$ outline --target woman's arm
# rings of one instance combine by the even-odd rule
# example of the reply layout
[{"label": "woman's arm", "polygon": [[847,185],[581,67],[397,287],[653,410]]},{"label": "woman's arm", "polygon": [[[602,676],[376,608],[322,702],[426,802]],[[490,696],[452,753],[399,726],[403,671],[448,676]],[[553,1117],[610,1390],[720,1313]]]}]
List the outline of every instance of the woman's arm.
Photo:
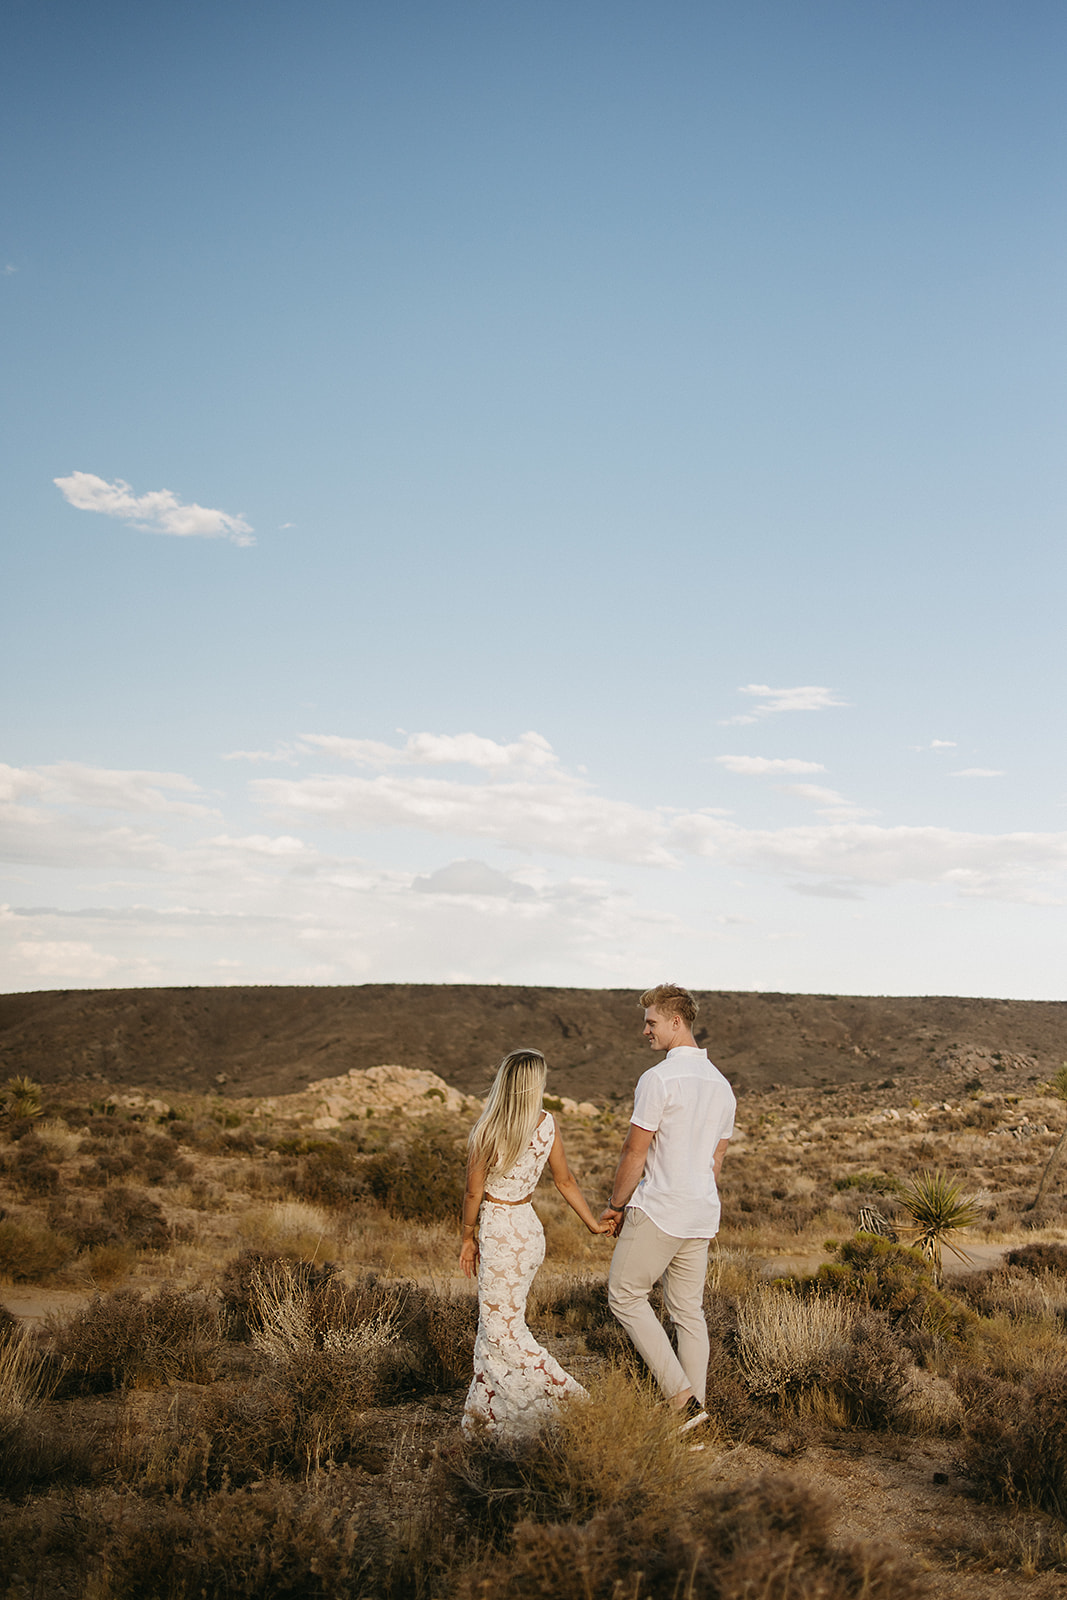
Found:
[{"label": "woman's arm", "polygon": [[613,1232],[611,1224],[602,1222],[595,1218],[583,1197],[576,1181],[570,1171],[558,1127],[549,1156],[549,1165],[556,1188],[591,1233],[598,1234]]},{"label": "woman's arm", "polygon": [[466,1277],[471,1278],[477,1270],[478,1247],[474,1236],[485,1188],[485,1167],[483,1163],[476,1164],[471,1158],[468,1162],[465,1191],[462,1206],[462,1241],[460,1255],[460,1266]]}]

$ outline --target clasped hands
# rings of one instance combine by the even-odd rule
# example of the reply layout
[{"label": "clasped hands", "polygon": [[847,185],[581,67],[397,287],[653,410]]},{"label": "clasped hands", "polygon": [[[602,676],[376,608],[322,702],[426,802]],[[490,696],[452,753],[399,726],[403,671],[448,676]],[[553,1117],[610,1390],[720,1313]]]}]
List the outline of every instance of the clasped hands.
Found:
[{"label": "clasped hands", "polygon": [[625,1210],[617,1212],[607,1206],[602,1213],[600,1220],[605,1226],[601,1231],[610,1233],[614,1237],[618,1237],[625,1218]]}]

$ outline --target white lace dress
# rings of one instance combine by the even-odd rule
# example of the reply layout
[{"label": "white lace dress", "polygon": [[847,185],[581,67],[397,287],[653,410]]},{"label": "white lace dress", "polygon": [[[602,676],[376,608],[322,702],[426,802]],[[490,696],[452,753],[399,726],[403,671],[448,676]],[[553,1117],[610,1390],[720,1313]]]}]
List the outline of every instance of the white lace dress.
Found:
[{"label": "white lace dress", "polygon": [[[516,1434],[535,1430],[559,1397],[587,1393],[532,1336],[525,1322],[526,1297],[545,1253],[544,1230],[531,1204],[495,1204],[486,1197],[480,1211],[478,1287],[479,1317],[474,1354],[474,1377],[466,1398],[463,1426],[468,1430],[480,1422],[497,1432]],[[492,1173],[486,1187],[498,1200],[520,1199],[534,1190],[556,1137],[554,1119],[547,1112],[522,1155],[506,1174]]]}]

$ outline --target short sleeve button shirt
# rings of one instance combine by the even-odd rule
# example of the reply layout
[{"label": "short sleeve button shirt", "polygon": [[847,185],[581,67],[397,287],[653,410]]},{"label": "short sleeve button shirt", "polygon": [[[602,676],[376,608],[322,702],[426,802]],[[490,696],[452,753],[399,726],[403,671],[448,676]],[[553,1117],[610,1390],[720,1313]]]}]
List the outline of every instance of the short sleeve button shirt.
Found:
[{"label": "short sleeve button shirt", "polygon": [[644,1211],[661,1230],[677,1238],[711,1238],[718,1232],[721,1208],[713,1171],[714,1154],[720,1141],[732,1137],[736,1100],[727,1078],[709,1061],[706,1050],[682,1045],[669,1051],[663,1061],[647,1070],[637,1083],[632,1122],[654,1135],[646,1159],[644,1174],[630,1204]]}]

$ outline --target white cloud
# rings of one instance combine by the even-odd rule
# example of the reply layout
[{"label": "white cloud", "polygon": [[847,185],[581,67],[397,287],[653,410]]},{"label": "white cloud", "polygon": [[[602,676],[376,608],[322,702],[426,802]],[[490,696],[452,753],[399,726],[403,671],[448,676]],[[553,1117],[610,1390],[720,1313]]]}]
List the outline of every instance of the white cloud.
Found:
[{"label": "white cloud", "polygon": [[861,901],[864,897],[853,888],[837,883],[823,881],[813,883],[793,882],[786,885],[790,890],[798,894],[814,898],[837,900]]},{"label": "white cloud", "polygon": [[443,779],[385,776],[369,779],[344,776],[254,780],[250,786],[255,797],[279,817],[363,831],[406,828],[470,838],[492,839],[514,849],[663,866],[677,864],[663,843],[666,822],[660,813],[595,795],[583,781],[548,775],[551,781],[501,781],[472,784]]},{"label": "white cloud", "polygon": [[278,744],[273,751],[251,750],[238,750],[222,754],[221,759],[225,761],[246,761],[252,763],[274,763],[296,765],[296,746],[284,742]]},{"label": "white cloud", "polygon": [[109,811],[200,819],[218,814],[200,803],[172,798],[164,792],[169,789],[188,794],[200,794],[199,787],[182,774],[93,768],[70,761],[32,770],[0,767],[0,858],[10,862],[57,866],[78,865],[92,866],[117,865],[163,868],[174,855],[155,835],[124,826],[103,825],[86,813]]},{"label": "white cloud", "polygon": [[520,899],[534,899],[536,892],[534,888],[510,875],[477,860],[458,860],[426,876],[416,877],[412,884],[412,889],[423,893],[468,896],[487,896],[511,900]]},{"label": "white cloud", "polygon": [[79,804],[93,808],[141,812],[167,812],[191,817],[217,815],[212,809],[198,803],[170,799],[162,792],[167,789],[199,795],[200,787],[182,774],[152,771],[93,768],[74,762],[65,762],[39,768],[47,796],[61,802]]},{"label": "white cloud", "polygon": [[224,538],[243,548],[254,544],[253,530],[244,517],[201,506],[197,503],[183,504],[171,490],[150,491],[137,497],[127,482],[117,478],[112,484],[91,473],[75,472],[66,477],[58,477],[53,480],[69,504],[77,509],[95,512],[130,523],[143,531],[179,537]]},{"label": "white cloud", "polygon": [[930,741],[929,748],[936,750],[957,748],[957,741],[951,741],[935,739]]},{"label": "white cloud", "polygon": [[828,687],[811,685],[776,689],[766,685],[750,684],[739,687],[739,693],[755,697],[762,702],[755,707],[752,713],[742,713],[725,720],[723,726],[750,724],[764,717],[785,712],[806,711],[815,711],[833,707],[843,707],[849,703],[835,697],[835,692]]},{"label": "white cloud", "polygon": [[870,811],[857,806],[833,789],[817,785],[800,783],[780,786],[783,791],[814,803],[820,815],[837,820],[852,820],[874,814]]},{"label": "white cloud", "polygon": [[248,853],[252,855],[279,858],[290,858],[307,853],[307,847],[302,840],[288,835],[274,836],[256,834],[235,838],[224,834],[205,841],[207,845]]},{"label": "white cloud", "polygon": [[964,778],[996,778],[1006,775],[1003,770],[980,768],[967,768],[950,773],[948,776]]},{"label": "white cloud", "polygon": [[923,826],[882,827],[872,824],[846,822],[771,830],[750,830],[702,812],[675,818],[669,842],[691,853],[791,874],[800,872],[837,882],[886,885],[914,882],[951,884],[967,893],[1032,899],[1046,873],[1067,869],[1067,833],[1049,834],[1027,833],[984,835]]},{"label": "white cloud", "polygon": [[59,976],[66,982],[97,982],[108,978],[122,964],[120,958],[96,950],[89,942],[68,940],[21,940],[14,945],[14,955],[25,975],[50,978]]},{"label": "white cloud", "polygon": [[400,765],[433,765],[460,764],[491,771],[512,768],[543,770],[557,768],[558,759],[548,741],[535,732],[528,732],[506,745],[473,733],[446,735],[424,733],[412,734],[401,748],[378,741],[354,739],[333,735],[301,735],[301,743],[342,759],[379,769]]},{"label": "white cloud", "polygon": [[767,758],[751,756],[724,755],[715,758],[717,762],[727,768],[730,772],[741,775],[762,775],[795,774],[825,772],[825,767],[820,763],[790,758]]},{"label": "white cloud", "polygon": [[0,762],[0,804],[11,804],[28,795],[40,795],[45,787],[44,781],[38,773],[28,769],[15,768]]}]

